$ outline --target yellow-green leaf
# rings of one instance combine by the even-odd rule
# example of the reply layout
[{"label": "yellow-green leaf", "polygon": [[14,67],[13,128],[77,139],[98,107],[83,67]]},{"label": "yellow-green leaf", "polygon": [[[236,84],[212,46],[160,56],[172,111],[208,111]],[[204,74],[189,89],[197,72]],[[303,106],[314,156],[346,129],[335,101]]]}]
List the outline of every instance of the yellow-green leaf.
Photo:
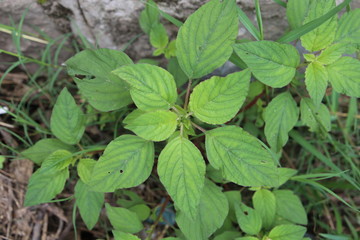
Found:
[{"label": "yellow-green leaf", "polygon": [[318,106],[320,105],[323,98],[325,94],[328,83],[328,74],[325,67],[321,64],[320,63],[315,61],[315,62],[310,63],[307,68],[305,74],[305,84],[310,96],[313,100],[315,105]]}]

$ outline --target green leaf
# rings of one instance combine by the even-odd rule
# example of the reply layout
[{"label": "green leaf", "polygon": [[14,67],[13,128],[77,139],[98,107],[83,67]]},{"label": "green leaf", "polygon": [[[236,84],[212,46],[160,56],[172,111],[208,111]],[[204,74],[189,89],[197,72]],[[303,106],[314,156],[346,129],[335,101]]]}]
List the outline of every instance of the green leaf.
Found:
[{"label": "green leaf", "polygon": [[50,125],[52,133],[59,139],[64,143],[73,145],[79,142],[85,130],[85,119],[83,114],[80,108],[76,105],[75,101],[71,95],[65,87],[58,97],[53,109],[51,117]]},{"label": "green leaf", "polygon": [[176,57],[176,40],[174,40],[170,42],[164,50],[164,54],[167,59],[170,59],[172,57]]},{"label": "green leaf", "polygon": [[[228,217],[232,220],[230,221],[236,222],[237,220],[235,212],[235,205],[238,205],[236,204],[241,203],[241,193],[238,191],[226,191],[224,193],[228,201],[229,205],[229,213]],[[212,165],[207,165],[210,166]]]},{"label": "green leaf", "polygon": [[256,191],[252,198],[253,202],[254,209],[260,214],[262,220],[263,226],[263,228],[267,229],[271,228],[272,225],[275,219],[276,209],[276,199],[274,194],[270,191],[266,189],[261,189],[257,191]]},{"label": "green leaf", "polygon": [[230,231],[226,231],[216,236],[213,240],[225,240],[234,239],[242,235],[241,234],[240,232]]},{"label": "green leaf", "polygon": [[169,42],[169,39],[165,28],[163,24],[159,23],[152,27],[152,28],[150,32],[150,42],[153,47],[158,48],[165,48]]},{"label": "green leaf", "polygon": [[121,121],[125,124],[130,124],[137,118],[146,113],[146,111],[141,110],[136,108],[136,109],[131,112],[132,113],[127,114],[127,115],[123,121]]},{"label": "green leaf", "polygon": [[169,61],[167,67],[168,71],[173,75],[176,83],[176,86],[179,87],[183,85],[188,81],[188,77],[186,75],[182,70],[180,66],[176,57],[169,59]]},{"label": "green leaf", "polygon": [[5,157],[0,155],[0,169],[3,169],[3,165],[6,160],[6,158]]},{"label": "green leaf", "polygon": [[197,85],[194,89],[190,97],[189,108],[199,120],[211,124],[222,124],[232,119],[240,109],[246,98],[248,92],[251,74],[248,70],[243,70],[245,71],[238,72],[222,77],[215,76]]},{"label": "green leaf", "polygon": [[292,177],[297,174],[297,170],[289,168],[279,168],[278,170],[280,178],[279,176],[279,185],[274,187],[279,187],[285,183]]},{"label": "green leaf", "polygon": [[175,102],[177,98],[176,84],[172,75],[164,69],[153,65],[145,64],[137,64],[121,67],[114,71],[114,74],[123,79],[131,85],[130,93],[132,98],[138,108],[145,111],[158,110],[162,109],[165,110],[169,109]]},{"label": "green leaf", "polygon": [[331,83],[334,90],[340,93],[343,93],[349,96],[354,97],[360,97],[360,61],[356,59],[349,57],[343,57],[331,64],[326,67],[329,76],[329,80]]},{"label": "green leaf", "polygon": [[197,215],[201,194],[203,190],[205,175],[205,163],[200,152],[193,143],[180,136],[175,138],[167,144],[160,154],[158,161],[158,173],[160,180],[179,209],[191,219],[195,219]]},{"label": "green leaf", "polygon": [[247,65],[256,78],[263,83],[269,86],[276,88],[284,87],[291,82],[296,72],[296,68],[300,62],[300,57],[298,51],[292,45],[279,43],[268,41],[257,41],[255,42],[251,42],[239,44],[235,44],[234,47],[235,52]]},{"label": "green leaf", "polygon": [[145,33],[149,35],[153,27],[159,23],[160,15],[159,9],[158,8],[156,4],[153,0],[149,0],[146,2],[146,6],[145,8],[140,14],[139,19],[139,23],[141,28]]},{"label": "green leaf", "polygon": [[84,159],[80,159],[78,164],[77,167],[77,172],[81,180],[86,184],[88,184],[92,178],[92,174],[94,167],[95,166],[97,162],[95,160],[86,158]]},{"label": "green leaf", "polygon": [[[312,52],[320,50],[325,48],[331,44],[334,40],[337,27],[337,16],[336,14],[325,22],[313,30],[304,35],[300,38],[303,46],[308,50]],[[336,6],[335,4],[335,0],[318,0],[316,1],[311,1],[308,14],[304,21],[304,24],[308,23],[322,16],[327,13]]]},{"label": "green leaf", "polygon": [[293,225],[290,224],[286,225],[281,225],[277,226],[270,231],[268,238],[269,238],[272,240],[290,240],[288,239],[295,240],[302,240],[303,237],[306,231],[306,228],[301,226]]},{"label": "green leaf", "polygon": [[81,92],[93,107],[101,111],[110,111],[119,109],[131,103],[131,98],[125,82],[112,74],[110,72],[121,66],[134,63],[124,52],[108,49],[98,49],[94,50],[90,49],[86,49],[73,57],[66,61],[66,64],[69,75],[74,76],[79,75],[92,76],[96,77],[92,79],[86,78],[81,79],[74,77],[76,83]]},{"label": "green leaf", "polygon": [[304,20],[307,15],[310,2],[310,0],[300,0],[302,1],[296,0],[289,0],[287,4],[286,13],[289,24],[293,30],[301,26]]},{"label": "green leaf", "polygon": [[178,34],[176,43],[178,60],[181,67],[188,77],[192,79],[201,77],[211,72],[226,62],[232,54],[232,46],[238,34],[238,23],[235,0],[225,0],[221,1],[217,0],[212,0],[201,7],[187,19],[180,29]]},{"label": "green leaf", "polygon": [[138,216],[138,217],[141,221],[145,221],[150,215],[151,210],[150,209],[147,205],[143,204],[139,204],[128,208],[130,211],[135,212]]},{"label": "green leaf", "polygon": [[74,194],[76,201],[76,206],[79,208],[80,214],[85,224],[90,231],[93,227],[94,227],[98,220],[101,212],[102,206],[104,203],[104,193],[100,193],[91,191],[89,187],[86,185],[80,180],[76,183],[75,190],[75,194]]},{"label": "green leaf", "polygon": [[329,111],[326,105],[322,104],[318,107],[316,107],[311,99],[307,98],[302,98],[300,103],[301,121],[311,129],[308,129],[312,132],[321,132],[325,131],[326,132],[330,131],[331,127],[331,116]]},{"label": "green leaf", "polygon": [[40,168],[31,176],[29,182],[26,193],[25,198],[24,206],[31,206],[39,204],[48,202],[52,199],[64,189],[65,183],[69,176],[69,172],[67,168],[59,171],[50,170],[48,171],[44,171]]},{"label": "green leaf", "polygon": [[139,240],[141,239],[136,236],[128,233],[126,233],[116,230],[113,230],[112,232],[114,236],[115,240]]},{"label": "green leaf", "polygon": [[153,143],[132,135],[122,135],[109,143],[104,152],[104,153],[97,162],[94,168],[91,181],[88,183],[92,188],[92,190],[102,192],[112,192],[119,188],[127,188],[134,187],[144,182],[150,175],[152,170],[154,159],[154,147]]},{"label": "green leaf", "polygon": [[258,238],[250,236],[247,236],[243,237],[237,238],[234,240],[260,240]]},{"label": "green leaf", "polygon": [[337,31],[335,37],[335,42],[348,43],[352,44],[355,43],[360,44],[360,9],[358,8],[344,14],[341,18],[339,22]]},{"label": "green leaf", "polygon": [[222,190],[209,180],[205,180],[205,183],[203,191],[201,195],[198,212],[193,220],[181,211],[177,214],[176,221],[180,229],[188,239],[208,239],[210,235],[214,233],[217,229],[221,227],[228,213],[229,208],[227,200],[225,196],[221,191]]},{"label": "green leaf", "polygon": [[237,220],[238,223],[242,231],[250,235],[257,235],[260,231],[262,227],[262,220],[261,216],[258,211],[256,211],[252,208],[249,207],[244,204],[240,203],[239,205],[239,203],[235,205],[235,209]]},{"label": "green leaf", "polygon": [[307,224],[307,215],[305,210],[298,196],[295,195],[292,191],[288,190],[277,190],[273,192],[273,193],[276,199],[276,214],[282,218],[291,222],[294,223],[305,225]]},{"label": "green leaf", "polygon": [[114,228],[116,230],[118,230],[127,233],[135,233],[140,231],[144,228],[141,222],[138,218],[137,214],[125,208],[115,207],[110,206],[107,202],[105,205],[106,209],[106,212],[111,224]]},{"label": "green leaf", "polygon": [[165,140],[171,136],[175,132],[177,125],[177,120],[178,116],[173,112],[162,110],[158,110],[160,111],[148,112],[144,113],[134,119],[128,124],[124,127],[132,131],[137,135],[147,140],[157,141],[161,141]]},{"label": "green leaf", "polygon": [[260,32],[254,25],[251,20],[250,20],[242,9],[238,6],[237,7],[237,11],[238,17],[240,21],[249,32],[256,40],[260,40],[261,39]]},{"label": "green leaf", "polygon": [[320,105],[325,94],[328,83],[328,75],[325,67],[321,64],[317,62],[311,62],[306,69],[305,76],[305,84],[310,96],[314,102],[315,106],[319,106]]},{"label": "green leaf", "polygon": [[255,187],[264,186],[270,186],[277,185],[279,176],[271,155],[267,150],[265,150],[259,140],[243,130],[239,127],[233,126],[225,126],[206,132],[206,152],[211,165],[217,169],[221,169],[224,178],[237,184],[244,186],[251,186]]},{"label": "green leaf", "polygon": [[41,170],[46,171],[55,171],[62,170],[66,168],[73,162],[73,158],[71,153],[65,150],[56,150],[56,151],[50,154],[43,162],[41,166]]},{"label": "green leaf", "polygon": [[24,157],[29,159],[39,165],[52,153],[57,150],[61,149],[66,150],[70,152],[74,152],[75,150],[73,146],[69,145],[66,144],[57,139],[53,139],[49,138],[51,139],[44,139],[40,140],[37,142],[32,146],[21,153]]},{"label": "green leaf", "polygon": [[266,108],[263,116],[265,123],[265,135],[268,142],[273,150],[279,152],[281,148],[285,145],[288,140],[288,133],[295,125],[298,119],[299,111],[296,103],[289,92],[285,92],[280,94],[273,99]]},{"label": "green leaf", "polygon": [[346,50],[346,45],[342,43],[336,43],[338,44],[334,44],[328,47],[324,50],[321,53],[317,58],[317,61],[322,64],[326,65],[331,64],[340,58],[342,55]]}]

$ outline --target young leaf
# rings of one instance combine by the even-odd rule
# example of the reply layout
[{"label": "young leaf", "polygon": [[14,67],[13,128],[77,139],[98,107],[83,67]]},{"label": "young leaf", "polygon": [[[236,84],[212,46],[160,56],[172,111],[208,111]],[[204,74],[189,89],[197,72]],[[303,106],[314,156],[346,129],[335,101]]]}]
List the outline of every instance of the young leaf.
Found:
[{"label": "young leaf", "polygon": [[48,202],[52,199],[64,189],[65,183],[69,176],[69,172],[67,168],[59,171],[56,171],[52,169],[46,171],[42,171],[40,167],[30,178],[26,193],[25,198],[24,206],[31,206],[36,205],[42,203]]},{"label": "young leaf", "polygon": [[314,102],[315,106],[319,106],[325,94],[328,83],[328,75],[326,70],[324,66],[321,64],[315,61],[315,62],[310,63],[306,69],[305,76],[305,84],[310,96]]},{"label": "young leaf", "polygon": [[124,127],[132,131],[139,136],[147,140],[157,141],[161,141],[165,140],[171,136],[175,132],[177,125],[177,120],[178,116],[173,112],[162,110],[158,110],[160,111],[148,112],[144,113],[134,119],[127,125]]},{"label": "young leaf", "polygon": [[287,4],[286,13],[289,24],[292,29],[295,29],[301,26],[304,20],[307,15],[309,6],[310,0],[300,0],[302,1],[296,0],[289,0]]},{"label": "young leaf", "polygon": [[104,153],[97,162],[94,168],[91,181],[88,183],[94,191],[105,192],[112,192],[119,188],[127,188],[134,187],[142,183],[150,176],[154,160],[154,144],[139,137],[131,135],[122,135],[109,143],[104,152]]},{"label": "young leaf", "polygon": [[112,232],[114,236],[115,240],[139,240],[141,239],[136,236],[128,233],[126,233],[116,230],[113,230]]},{"label": "young leaf", "polygon": [[360,43],[360,9],[358,8],[344,14],[341,18],[339,22],[339,24],[335,37],[335,42],[347,43],[348,44]]},{"label": "young leaf", "polygon": [[268,142],[273,150],[279,152],[281,148],[285,145],[288,140],[288,133],[295,125],[298,119],[299,110],[295,102],[290,93],[284,92],[273,99],[266,108],[263,116],[265,123],[265,135]]},{"label": "young leaf", "polygon": [[93,227],[94,227],[97,222],[101,212],[102,206],[104,203],[104,193],[94,192],[90,190],[89,186],[85,185],[80,179],[76,184],[75,189],[75,194],[74,194],[76,201],[76,206],[79,208],[80,214],[85,224],[90,231]]},{"label": "young leaf", "polygon": [[296,69],[300,62],[300,57],[298,51],[292,45],[279,43],[268,41],[257,41],[255,42],[251,42],[234,45],[234,51],[247,65],[256,78],[263,83],[269,86],[276,88],[283,87],[290,83],[295,75]]},{"label": "young leaf", "polygon": [[302,98],[300,103],[301,121],[311,129],[308,129],[312,132],[321,132],[325,131],[326,132],[330,131],[331,127],[331,116],[329,111],[326,105],[322,104],[321,103],[319,107],[316,107],[311,99],[307,98]]},{"label": "young leaf", "polygon": [[127,233],[134,233],[138,232],[143,229],[143,226],[140,220],[138,219],[137,214],[125,208],[115,207],[110,206],[107,202],[105,205],[107,214],[111,224],[114,228],[116,230],[118,230]]},{"label": "young leaf", "polygon": [[276,214],[282,218],[291,222],[294,223],[305,225],[307,224],[307,215],[305,210],[299,198],[292,191],[288,190],[277,190],[273,192],[273,193],[276,199]]},{"label": "young leaf", "polygon": [[176,206],[191,219],[195,219],[197,215],[201,194],[203,190],[205,175],[205,163],[200,152],[193,143],[181,136],[179,136],[168,143],[160,154],[158,161],[158,174],[162,183],[174,201]]},{"label": "young leaf", "polygon": [[289,224],[285,225],[281,225],[277,226],[271,230],[268,236],[271,240],[290,240],[288,239],[295,240],[302,240],[306,231],[306,229],[305,227],[294,225]]},{"label": "young leaf", "polygon": [[124,65],[133,64],[132,60],[123,52],[109,49],[86,49],[66,61],[66,64],[69,75],[74,76],[79,75],[92,76],[96,77],[92,79],[86,78],[82,79],[74,78],[77,85],[81,92],[93,107],[101,111],[110,111],[119,109],[131,103],[131,98],[125,82],[112,74],[110,72]]},{"label": "young leaf", "polygon": [[211,124],[222,124],[232,119],[239,110],[246,98],[249,87],[251,73],[247,70],[230,74],[225,77],[219,77],[215,76],[201,83],[195,87],[190,97],[189,108],[199,120]]},{"label": "young leaf", "polygon": [[165,110],[169,109],[175,103],[177,96],[176,85],[173,76],[168,72],[166,70],[156,66],[147,64],[133,64],[135,65],[130,65],[119,68],[113,72],[119,77],[123,79],[131,85],[130,93],[132,98],[138,108],[145,111],[160,110],[160,109]]},{"label": "young leaf", "polygon": [[50,125],[52,133],[59,139],[63,142],[67,144],[74,144],[78,143],[82,136],[85,130],[85,119],[83,114],[80,108],[76,105],[75,101],[71,95],[65,87],[58,97],[53,109],[51,117]]},{"label": "young leaf", "polygon": [[180,29],[178,35],[176,43],[178,60],[182,69],[190,79],[199,78],[211,72],[226,62],[232,54],[232,46],[238,34],[238,23],[235,0],[225,0],[221,1],[217,0],[212,0],[201,7],[187,19]]},{"label": "young leaf", "polygon": [[[337,27],[337,15],[334,16],[313,30],[304,35],[300,38],[303,46],[305,48],[311,52],[317,51],[325,48],[331,44],[334,40]],[[308,14],[304,21],[304,24],[308,23],[322,16],[328,12],[335,7],[335,0],[319,0],[315,1],[311,1]]]},{"label": "young leaf", "polygon": [[169,39],[165,28],[163,24],[159,23],[152,27],[152,28],[150,32],[150,42],[153,47],[162,49],[166,47],[169,41]]},{"label": "young leaf", "polygon": [[61,149],[66,150],[70,152],[74,152],[74,147],[66,144],[57,139],[53,138],[54,139],[50,138],[51,139],[44,139],[40,140],[37,142],[31,147],[27,149],[21,153],[24,157],[29,159],[39,165],[52,153],[57,150]]},{"label": "young leaf", "polygon": [[144,10],[140,13],[139,22],[141,28],[146,34],[150,35],[150,33],[153,27],[159,23],[160,13],[158,8],[156,4],[153,0],[149,0],[146,2],[146,6]]},{"label": "young leaf", "polygon": [[229,208],[227,200],[225,196],[221,191],[222,190],[209,180],[205,180],[205,183],[203,191],[201,195],[198,212],[193,220],[181,211],[177,214],[176,221],[180,228],[182,232],[189,239],[208,239],[210,235],[223,225],[223,223],[228,213]]},{"label": "young leaf", "polygon": [[328,47],[324,50],[321,53],[317,58],[317,61],[322,64],[326,65],[331,64],[340,58],[342,55],[346,50],[346,45],[342,43],[336,43],[338,44],[334,44]]},{"label": "young leaf", "polygon": [[262,220],[263,226],[263,228],[267,229],[271,228],[273,223],[275,219],[276,209],[276,199],[274,194],[270,191],[266,189],[261,189],[257,191],[256,191],[252,198],[253,202],[254,209],[260,214]]},{"label": "young leaf", "polygon": [[49,155],[43,162],[41,166],[41,170],[44,171],[57,171],[62,170],[66,168],[72,163],[73,159],[72,154],[69,152],[65,150],[57,150]]},{"label": "young leaf", "polygon": [[241,203],[237,203],[239,204],[235,204],[235,209],[237,221],[242,231],[250,235],[256,235],[260,232],[262,225],[262,220],[261,216],[258,211],[257,211]]},{"label": "young leaf", "polygon": [[270,186],[277,185],[279,176],[271,155],[268,151],[264,149],[259,140],[254,137],[239,127],[233,126],[227,126],[214,129],[206,132],[206,141],[205,143],[208,159],[213,167],[217,169],[221,169],[224,178],[237,184],[244,186],[251,186],[255,187],[264,186]]},{"label": "young leaf", "polygon": [[79,176],[83,183],[88,184],[92,178],[92,174],[95,164],[96,166],[96,161],[92,159],[84,158],[86,159],[80,159],[78,164],[77,167],[77,172]]},{"label": "young leaf", "polygon": [[329,76],[329,80],[331,83],[334,90],[340,93],[343,93],[349,96],[354,97],[360,97],[360,61],[356,59],[349,57],[343,57],[331,64],[326,67]]},{"label": "young leaf", "polygon": [[143,204],[139,204],[128,208],[130,210],[138,215],[138,217],[141,221],[145,221],[150,215],[151,211],[149,207],[147,205]]}]

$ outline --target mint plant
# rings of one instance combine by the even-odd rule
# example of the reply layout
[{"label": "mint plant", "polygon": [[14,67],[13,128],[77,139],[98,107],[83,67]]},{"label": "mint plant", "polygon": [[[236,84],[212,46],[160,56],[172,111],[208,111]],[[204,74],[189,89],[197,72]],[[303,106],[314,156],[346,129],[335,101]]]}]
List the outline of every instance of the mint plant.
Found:
[{"label": "mint plant", "polygon": [[[360,60],[346,55],[358,52],[360,41],[360,9],[348,11],[338,20],[337,14],[350,0],[336,7],[335,0],[287,1],[287,16],[292,30],[277,41],[264,40],[259,0],[255,1],[258,28],[253,25],[233,0],[211,0],[192,14],[184,24],[160,11],[154,2],[149,0],[140,16],[140,26],[148,36],[154,49],[153,56],[164,55],[169,61],[167,69],[147,63],[134,63],[124,52],[107,49],[87,49],[75,55],[66,62],[66,67],[76,83],[82,96],[90,106],[102,113],[122,109],[127,113],[121,119],[123,126],[121,133],[104,148],[97,149],[82,145],[82,141],[86,126],[86,117],[67,89],[63,89],[54,106],[50,123],[51,131],[56,138],[41,140],[22,154],[41,166],[31,177],[24,205],[29,206],[51,201],[62,190],[69,176],[69,168],[76,168],[79,177],[74,190],[75,205],[88,228],[94,228],[104,204],[104,194],[138,186],[152,176],[158,178],[172,200],[176,211],[177,237],[167,239],[235,239],[250,240],[261,239],[292,240],[303,239],[308,221],[306,212],[298,196],[291,190],[281,188],[289,180],[316,184],[310,175],[298,175],[295,169],[281,167],[280,157],[294,127],[306,126],[321,137],[328,136],[331,129],[331,116],[328,108],[324,103],[324,97],[330,82],[333,91],[353,97],[360,97]],[[138,239],[134,234],[144,229],[143,222],[150,217],[150,211],[142,200],[130,205],[119,198],[119,208],[106,203],[105,208],[116,239]],[[204,77],[230,60],[242,70],[224,76]],[[180,27],[176,40],[171,41],[164,26],[159,20],[162,15]],[[257,41],[237,40],[240,21]],[[239,191],[223,191],[222,184],[230,182],[248,189],[242,199]],[[302,55],[290,42],[299,39],[307,52]],[[93,152],[105,150],[97,160]],[[355,188],[359,189],[359,184],[351,182]],[[153,209],[154,215],[162,216]]]}]

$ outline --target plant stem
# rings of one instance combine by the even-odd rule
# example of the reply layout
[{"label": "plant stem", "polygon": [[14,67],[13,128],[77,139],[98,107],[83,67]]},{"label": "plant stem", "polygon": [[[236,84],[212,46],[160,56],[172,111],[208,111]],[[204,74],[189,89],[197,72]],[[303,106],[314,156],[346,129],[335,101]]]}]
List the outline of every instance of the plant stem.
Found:
[{"label": "plant stem", "polygon": [[168,194],[165,200],[162,204],[159,214],[156,219],[154,223],[151,227],[150,232],[147,237],[146,240],[151,240],[151,237],[156,227],[160,220],[163,213],[164,212],[167,205],[170,200],[170,196]]},{"label": "plant stem", "polygon": [[192,122],[191,123],[192,125],[199,130],[204,133],[206,132],[206,130],[198,125]]},{"label": "plant stem", "polygon": [[189,102],[190,90],[191,92],[192,79],[189,79],[189,80],[188,84],[185,98],[184,108],[186,111]]}]

